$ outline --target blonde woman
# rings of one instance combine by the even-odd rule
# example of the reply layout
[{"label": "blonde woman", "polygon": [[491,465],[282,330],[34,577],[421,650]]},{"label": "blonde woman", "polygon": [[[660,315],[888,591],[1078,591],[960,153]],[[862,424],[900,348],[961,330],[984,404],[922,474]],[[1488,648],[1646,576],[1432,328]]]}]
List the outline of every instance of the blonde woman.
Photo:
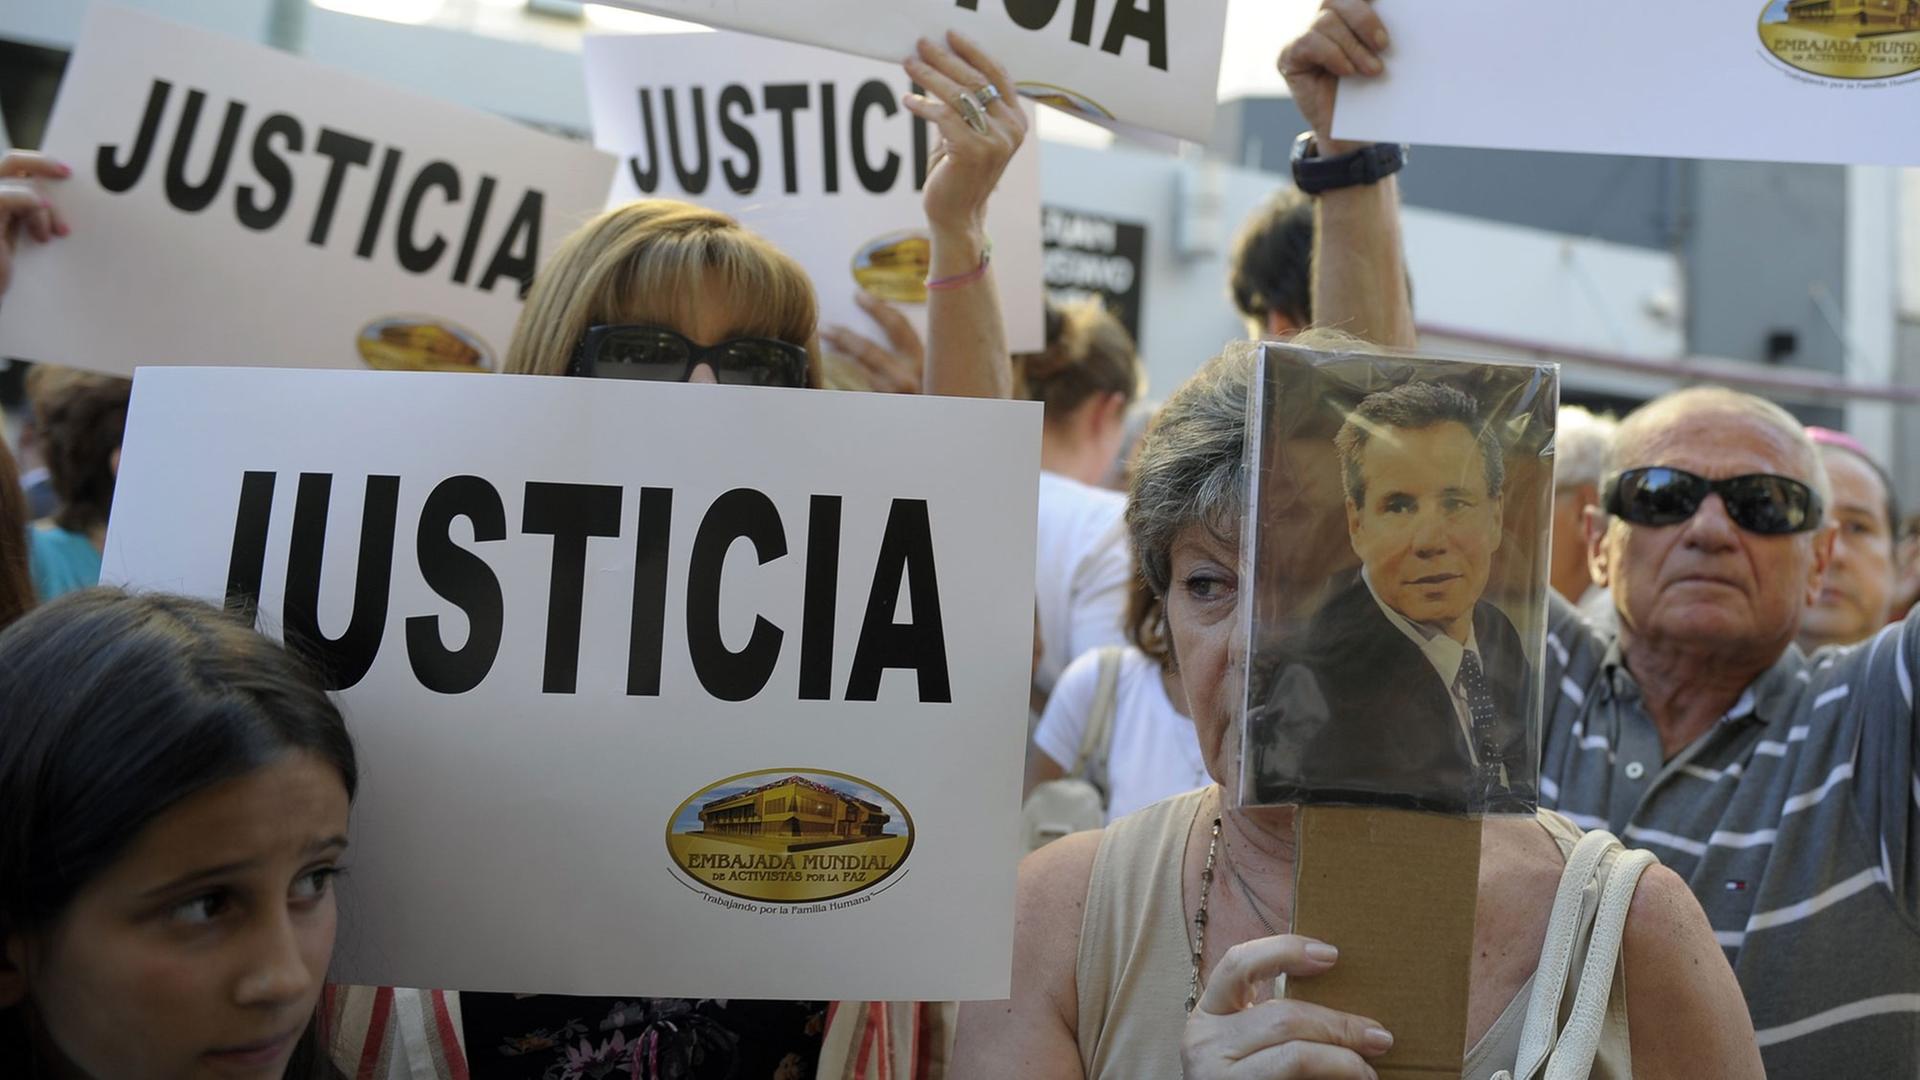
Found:
[{"label": "blonde woman", "polygon": [[[798,263],[724,214],[673,200],[644,200],[606,211],[566,239],[537,277],[506,357],[507,372],[782,386],[820,385],[814,290]],[[942,139],[922,193],[931,245],[924,392],[942,395],[1007,397],[1012,379],[984,224],[987,200],[1027,130],[1011,80],[999,65],[962,36],[951,33],[944,45],[923,39],[904,69],[927,93],[906,96],[906,109],[938,127]]]},{"label": "blonde woman", "polygon": [[[506,356],[507,373],[785,387],[821,386],[815,292],[800,264],[726,215],[678,200],[636,201],[601,213],[564,240],[536,277]],[[533,1080],[558,1075],[808,1080],[815,1076],[830,1015],[827,1002],[771,1002],[396,992],[386,999],[357,991],[341,1006],[341,1029],[361,1035],[336,1046],[335,1062],[351,1073],[393,1076],[469,1076],[476,1080]],[[1027,129],[1011,81],[1001,67],[957,34],[942,44],[923,40],[904,68],[927,95],[908,95],[905,108],[937,126],[942,138],[923,189],[931,256],[923,387],[930,394],[1007,397],[1012,380],[984,225],[987,200]],[[391,1032],[379,1046],[372,1031]]]}]

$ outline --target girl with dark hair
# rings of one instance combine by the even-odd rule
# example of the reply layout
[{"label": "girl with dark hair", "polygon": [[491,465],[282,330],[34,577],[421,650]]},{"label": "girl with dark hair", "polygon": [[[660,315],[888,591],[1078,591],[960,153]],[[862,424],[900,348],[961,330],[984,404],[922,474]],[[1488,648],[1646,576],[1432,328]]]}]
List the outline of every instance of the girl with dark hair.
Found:
[{"label": "girl with dark hair", "polygon": [[334,1077],[316,1016],[337,924],[332,879],[339,873],[358,768],[341,716],[317,682],[286,651],[220,611],[192,600],[90,588],[45,605],[0,633],[0,1077],[122,1080],[209,1075],[268,1078]]}]

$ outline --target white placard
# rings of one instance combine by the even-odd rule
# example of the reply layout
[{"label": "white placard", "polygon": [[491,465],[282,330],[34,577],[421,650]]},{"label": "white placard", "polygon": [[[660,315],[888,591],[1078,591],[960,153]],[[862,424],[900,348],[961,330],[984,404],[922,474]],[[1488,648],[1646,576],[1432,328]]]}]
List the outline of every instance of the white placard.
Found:
[{"label": "white placard", "polygon": [[949,29],[963,32],[1001,63],[1030,97],[1096,121],[1117,122],[1203,143],[1211,138],[1226,21],[1226,0],[1026,0],[812,0],[797,5],[790,0],[607,0],[616,5],[725,28],[826,47],[894,63],[911,54],[919,38],[939,39]]},{"label": "white placard", "polygon": [[501,119],[301,60],[283,52],[95,2],[62,83],[43,150],[73,167],[73,177],[45,188],[73,226],[71,235],[48,245],[23,244],[11,291],[0,310],[0,354],[127,375],[139,364],[229,364],[322,367],[498,368],[519,312],[522,283],[566,233],[604,206],[614,162],[597,150]]},{"label": "white placard", "polygon": [[[1920,110],[1920,7],[1870,0],[1789,3],[1785,0],[1702,0],[1629,10],[1619,5],[1544,3],[1522,0],[1458,0],[1448,3],[1376,0],[1392,41],[1384,78],[1344,80],[1333,126],[1341,138],[1513,149],[1846,164],[1920,165],[1920,130],[1888,120]],[[1831,20],[1803,13],[1841,9]]]},{"label": "white placard", "polygon": [[515,992],[738,998],[972,999],[1005,997],[1008,987],[1031,626],[1039,409],[1030,403],[555,378],[264,369],[142,368],[136,384],[104,563],[106,580],[213,599],[258,593],[261,624],[307,640],[340,639],[326,652],[363,764],[333,978],[339,981]]},{"label": "white placard", "polygon": [[[901,66],[750,35],[727,33],[590,36],[585,45],[590,108],[596,144],[620,157],[613,193],[614,202],[649,196],[679,197],[734,215],[798,260],[814,280],[823,326],[841,324],[886,341],[856,302],[855,266],[864,253],[911,234],[927,234],[921,192],[926,155],[938,141],[938,130],[916,119],[898,102],[913,86]],[[988,228],[1010,350],[1036,352],[1045,347],[1040,212],[1039,138],[1030,132],[988,203]],[[925,333],[925,304],[909,302],[896,305]],[[917,283],[925,273],[909,268],[905,274]]]}]

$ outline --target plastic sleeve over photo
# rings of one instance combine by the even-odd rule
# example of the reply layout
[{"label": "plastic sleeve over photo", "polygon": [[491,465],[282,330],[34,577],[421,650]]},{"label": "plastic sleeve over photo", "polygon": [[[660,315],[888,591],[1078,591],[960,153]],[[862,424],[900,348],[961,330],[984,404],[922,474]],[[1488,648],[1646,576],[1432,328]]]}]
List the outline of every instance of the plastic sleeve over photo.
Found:
[{"label": "plastic sleeve over photo", "polygon": [[1483,362],[1385,353],[1352,339],[1315,331],[1290,344],[1245,345],[1260,352],[1249,401],[1242,593],[1244,692],[1239,798],[1247,805],[1326,803],[1386,806],[1453,814],[1530,813],[1537,807],[1557,371],[1553,364]]}]

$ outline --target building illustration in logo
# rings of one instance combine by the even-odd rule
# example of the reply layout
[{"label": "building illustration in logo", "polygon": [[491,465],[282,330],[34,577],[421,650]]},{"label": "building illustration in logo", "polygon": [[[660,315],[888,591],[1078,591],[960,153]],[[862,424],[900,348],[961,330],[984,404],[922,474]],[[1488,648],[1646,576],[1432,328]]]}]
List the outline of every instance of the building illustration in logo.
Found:
[{"label": "building illustration in logo", "polygon": [[1840,25],[1870,28],[1905,30],[1920,29],[1920,0],[1788,0],[1786,7],[1787,22],[1791,24]]},{"label": "building illustration in logo", "polygon": [[1858,82],[1897,78],[1920,70],[1920,0],[1768,0],[1760,18],[1759,35],[1768,53],[1779,62],[1801,72],[1830,79]]},{"label": "building illustration in logo", "polygon": [[793,774],[781,780],[707,803],[698,811],[703,833],[726,836],[788,837],[804,841],[881,837],[891,816],[880,806]]},{"label": "building illustration in logo", "polygon": [[843,906],[871,899],[841,900],[876,888],[902,868],[914,844],[913,818],[893,795],[865,780],[847,774],[813,769],[778,769],[735,775],[706,786],[681,803],[667,827],[666,846],[673,863],[693,884],[714,893],[772,904],[799,904],[834,901]]}]

